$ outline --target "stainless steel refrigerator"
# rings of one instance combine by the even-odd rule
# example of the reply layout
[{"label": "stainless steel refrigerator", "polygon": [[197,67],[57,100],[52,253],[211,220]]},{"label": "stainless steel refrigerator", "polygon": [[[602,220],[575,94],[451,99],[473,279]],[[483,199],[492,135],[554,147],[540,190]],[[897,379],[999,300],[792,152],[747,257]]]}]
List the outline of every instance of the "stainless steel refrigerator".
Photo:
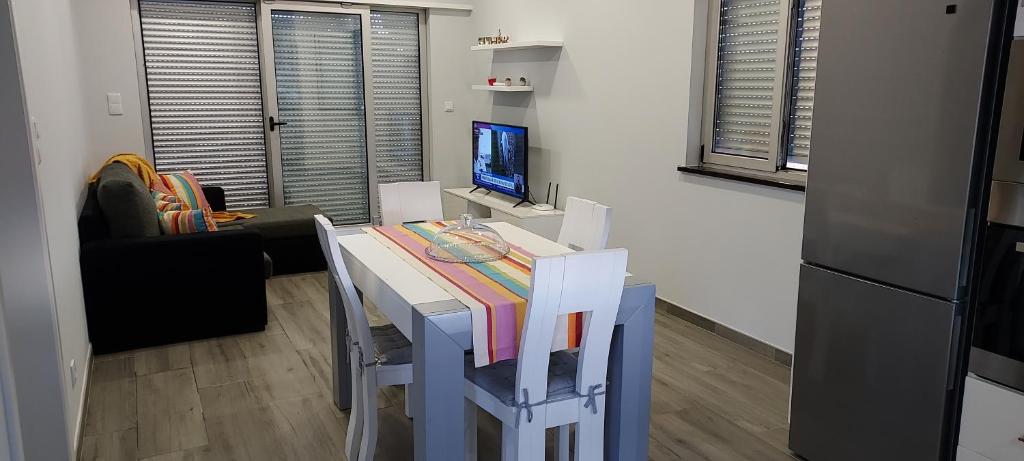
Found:
[{"label": "stainless steel refrigerator", "polygon": [[824,2],[811,145],[793,371],[790,449],[810,461],[945,460],[953,455],[967,347],[970,295],[993,151],[993,121],[998,119],[999,94],[1009,37],[1010,1],[837,0]]}]

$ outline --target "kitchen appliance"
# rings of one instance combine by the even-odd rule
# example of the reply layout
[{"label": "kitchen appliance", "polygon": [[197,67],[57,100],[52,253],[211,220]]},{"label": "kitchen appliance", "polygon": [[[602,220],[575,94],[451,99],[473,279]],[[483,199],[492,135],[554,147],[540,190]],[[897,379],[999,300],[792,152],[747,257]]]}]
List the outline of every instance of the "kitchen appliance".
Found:
[{"label": "kitchen appliance", "polygon": [[[1021,30],[1011,45],[997,144],[988,218],[989,222],[982,259],[981,283],[978,290],[974,327],[973,347],[970,359],[970,371],[980,377],[1024,391],[1024,143],[1024,42]],[[1018,21],[1017,28],[1021,29],[1022,21]]]},{"label": "kitchen appliance", "polygon": [[966,364],[970,300],[990,174],[993,122],[998,117],[999,91],[1014,6],[1010,1],[952,2],[931,0],[861,0],[824,2],[817,75],[798,303],[792,386],[790,449],[809,461],[916,460],[947,460],[953,457]]}]

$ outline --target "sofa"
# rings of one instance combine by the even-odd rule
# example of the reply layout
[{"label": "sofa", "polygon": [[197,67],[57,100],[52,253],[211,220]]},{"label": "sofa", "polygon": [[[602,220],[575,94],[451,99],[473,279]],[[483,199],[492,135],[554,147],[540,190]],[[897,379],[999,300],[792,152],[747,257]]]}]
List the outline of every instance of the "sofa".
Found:
[{"label": "sofa", "polygon": [[[154,202],[149,190],[133,172],[123,165],[115,163],[103,168],[97,181],[90,185],[79,220],[80,260],[89,336],[95,353],[102,354],[173,343],[263,330],[268,322],[265,282],[271,260],[264,255],[264,238],[260,231],[242,226],[231,226],[221,231],[178,235],[160,235]],[[209,196],[223,196],[223,192],[210,188]]]}]

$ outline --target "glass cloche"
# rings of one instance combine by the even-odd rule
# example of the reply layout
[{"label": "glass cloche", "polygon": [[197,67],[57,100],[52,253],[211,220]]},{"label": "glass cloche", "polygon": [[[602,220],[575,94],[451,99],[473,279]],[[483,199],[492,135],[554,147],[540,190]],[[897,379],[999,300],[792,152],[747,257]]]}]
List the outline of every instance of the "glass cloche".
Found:
[{"label": "glass cloche", "polygon": [[428,257],[440,261],[458,263],[478,263],[496,261],[506,256],[510,251],[510,247],[498,233],[490,227],[473,221],[472,215],[462,214],[458,222],[442,229],[435,234],[430,245],[426,250]]}]

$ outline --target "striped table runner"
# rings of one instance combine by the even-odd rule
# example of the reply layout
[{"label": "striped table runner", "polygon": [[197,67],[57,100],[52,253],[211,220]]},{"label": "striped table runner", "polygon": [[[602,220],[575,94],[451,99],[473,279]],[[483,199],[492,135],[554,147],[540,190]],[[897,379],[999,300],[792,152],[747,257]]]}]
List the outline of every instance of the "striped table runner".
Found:
[{"label": "striped table runner", "polygon": [[[433,235],[452,222],[439,221],[367,228],[368,233],[467,306],[471,310],[475,366],[480,367],[504,360],[517,358],[521,334],[526,314],[533,254],[509,242],[511,250],[508,256],[497,261],[485,263],[450,263],[433,260],[425,254]],[[583,315],[571,314],[565,318],[559,318],[552,351],[579,347]]]}]

